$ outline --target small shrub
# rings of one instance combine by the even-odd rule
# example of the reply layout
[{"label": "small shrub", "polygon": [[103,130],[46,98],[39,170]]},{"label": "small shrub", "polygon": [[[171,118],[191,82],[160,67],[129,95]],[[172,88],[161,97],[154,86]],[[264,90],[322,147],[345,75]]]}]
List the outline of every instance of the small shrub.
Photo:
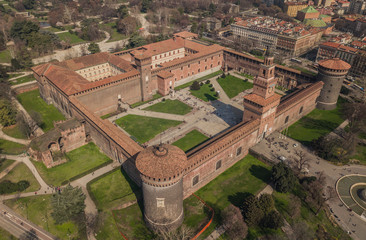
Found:
[{"label": "small shrub", "polygon": [[212,87],[213,85],[214,84],[209,84],[209,87]]},{"label": "small shrub", "polygon": [[284,220],[281,214],[278,212],[274,210],[273,210],[264,217],[261,222],[261,226],[267,228],[276,229],[284,225]]},{"label": "small shrub", "polygon": [[248,79],[244,79],[243,82],[248,82]]},{"label": "small shrub", "polygon": [[8,180],[3,180],[5,181],[0,182],[0,194],[7,194],[19,191],[23,191],[30,186],[30,183],[27,181],[23,180],[18,182],[19,183],[14,183]]},{"label": "small shrub", "polygon": [[162,102],[165,102],[167,100],[164,98],[163,97]]},{"label": "small shrub", "polygon": [[204,83],[206,84],[210,84],[210,80],[208,80]]},{"label": "small shrub", "polygon": [[202,82],[200,82],[200,86],[203,86],[205,84]]},{"label": "small shrub", "polygon": [[224,72],[221,76],[221,78],[226,78],[226,76]]},{"label": "small shrub", "polygon": [[219,96],[219,94],[217,92],[213,95],[218,98]]},{"label": "small shrub", "polygon": [[210,90],[211,92],[215,91],[215,88],[211,88]]},{"label": "small shrub", "polygon": [[191,90],[199,90],[200,88],[200,84],[196,81],[194,81],[190,87]]}]

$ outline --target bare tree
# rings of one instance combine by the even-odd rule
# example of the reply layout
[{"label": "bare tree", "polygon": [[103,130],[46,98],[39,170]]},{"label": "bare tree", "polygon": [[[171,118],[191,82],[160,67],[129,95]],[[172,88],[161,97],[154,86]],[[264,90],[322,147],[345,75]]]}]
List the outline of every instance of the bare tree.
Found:
[{"label": "bare tree", "polygon": [[300,150],[295,150],[295,157],[294,155],[293,159],[296,165],[295,168],[296,168],[296,172],[300,173],[306,169],[307,168],[309,168],[309,158],[307,154],[304,151]]},{"label": "bare tree", "polygon": [[192,238],[193,236],[193,230],[185,225],[182,225],[180,228],[174,231],[168,230],[170,229],[160,230],[158,234],[158,239],[165,240],[177,240],[175,239],[184,240],[188,240]]},{"label": "bare tree", "polygon": [[246,236],[248,232],[248,228],[246,224],[243,219],[243,217],[239,208],[238,208],[233,205],[231,205],[224,209],[224,210],[222,214],[223,222],[224,226],[226,230],[226,234],[229,238],[234,240],[238,239],[244,239]]},{"label": "bare tree", "polygon": [[301,202],[300,198],[296,196],[291,194],[290,197],[289,205],[288,206],[288,210],[291,217],[295,219],[296,218],[300,215],[301,206]]}]

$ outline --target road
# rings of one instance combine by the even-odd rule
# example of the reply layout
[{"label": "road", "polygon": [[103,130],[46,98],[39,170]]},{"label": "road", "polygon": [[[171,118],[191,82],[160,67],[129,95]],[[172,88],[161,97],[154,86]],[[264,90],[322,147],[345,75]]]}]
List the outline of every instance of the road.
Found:
[{"label": "road", "polygon": [[[34,224],[28,221],[23,218],[6,206],[4,204],[0,203],[0,225],[10,233],[19,239],[21,235],[22,236],[29,235],[34,237],[38,237],[38,239],[45,240],[49,240],[56,239],[54,236],[40,228]],[[26,238],[29,239],[31,238]]]}]

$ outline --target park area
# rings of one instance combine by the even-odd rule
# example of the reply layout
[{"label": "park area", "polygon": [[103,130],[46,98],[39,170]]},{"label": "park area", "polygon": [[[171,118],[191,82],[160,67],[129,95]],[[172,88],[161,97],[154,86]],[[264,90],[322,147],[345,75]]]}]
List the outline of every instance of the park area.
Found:
[{"label": "park area", "polygon": [[40,96],[39,89],[19,94],[17,96],[18,101],[20,102],[30,115],[34,114],[34,112],[39,113],[41,119],[40,120],[41,122],[40,127],[46,132],[53,128],[54,127],[53,122],[55,121],[64,120],[65,118],[58,110],[58,109],[51,104],[48,105]]},{"label": "park area", "polygon": [[227,75],[223,78],[224,77],[220,77],[217,81],[223,89],[228,97],[231,98],[235,97],[236,96],[240,93],[248,89],[249,89],[253,88],[253,84],[245,80],[235,77],[231,75]]},{"label": "park area", "polygon": [[85,238],[84,232],[80,232],[76,224],[70,221],[60,225],[56,225],[51,215],[52,211],[51,200],[52,195],[46,195],[42,196],[35,196],[23,198],[8,200],[5,201],[5,205],[6,205],[25,218],[29,219],[33,223],[41,227],[52,234],[56,236],[60,239],[80,239]]},{"label": "park area", "polygon": [[35,178],[32,173],[27,166],[23,163],[18,163],[11,171],[2,178],[0,184],[4,184],[3,181],[9,181],[13,183],[17,183],[20,181],[25,181],[29,182],[29,187],[20,192],[32,192],[36,191],[40,189],[40,186],[38,182]]},{"label": "park area", "polygon": [[85,42],[84,40],[80,38],[74,33],[66,32],[62,32],[64,33],[58,33],[57,36],[61,39],[59,40],[64,41],[70,43],[72,45]]},{"label": "park area", "polygon": [[139,143],[144,143],[152,139],[157,135],[162,132],[170,128],[182,123],[179,121],[163,119],[134,115],[130,114],[130,115],[125,116],[116,120],[115,123],[118,125],[135,138]]},{"label": "park area", "polygon": [[171,144],[178,147],[184,151],[187,152],[192,149],[196,146],[209,139],[209,138],[197,130],[193,130],[188,133],[182,138]]},{"label": "park area", "polygon": [[27,137],[21,130],[18,124],[16,124],[11,126],[5,127],[1,130],[7,135],[15,138],[22,139],[27,139]]},{"label": "park area", "polygon": [[65,184],[69,181],[71,181],[95,170],[113,161],[106,156],[102,153],[94,143],[88,143],[88,144],[76,149],[66,153],[67,162],[57,166],[51,168],[47,168],[42,162],[33,161],[33,163],[37,169],[39,173],[46,183],[55,186],[60,186]]},{"label": "park area", "polygon": [[200,86],[199,90],[190,90],[191,94],[196,97],[206,102],[213,101],[214,101],[220,98],[219,97],[216,93],[216,92],[211,83],[206,83],[201,86]]},{"label": "park area", "polygon": [[6,140],[2,139],[0,139],[0,153],[4,154],[17,155],[22,153],[26,151],[26,146],[21,144]]},{"label": "park area", "polygon": [[153,105],[143,109],[144,110],[156,112],[159,112],[171,114],[183,115],[188,114],[191,110],[192,108],[186,104],[178,100],[172,100],[168,99],[163,101],[162,101]]},{"label": "park area", "polygon": [[26,75],[26,76],[18,78],[14,80],[11,80],[10,83],[12,85],[16,85],[32,81],[35,81],[36,80],[33,75]]},{"label": "park area", "polygon": [[339,97],[336,109],[332,110],[323,110],[315,109],[307,115],[303,117],[298,121],[290,126],[288,129],[288,136],[306,145],[308,145],[314,140],[326,135],[332,131],[340,125],[345,119],[342,113],[342,107],[345,102],[346,101]]}]

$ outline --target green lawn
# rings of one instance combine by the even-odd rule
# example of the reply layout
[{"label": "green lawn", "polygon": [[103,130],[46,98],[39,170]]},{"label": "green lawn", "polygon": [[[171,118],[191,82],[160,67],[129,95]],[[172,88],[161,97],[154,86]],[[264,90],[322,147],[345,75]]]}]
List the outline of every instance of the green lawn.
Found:
[{"label": "green lawn", "polygon": [[208,205],[213,206],[222,210],[230,204],[242,200],[243,196],[248,193],[252,194],[256,194],[265,187],[270,178],[270,167],[257,159],[251,155],[248,155],[221,174],[208,184],[195,193],[204,200]]},{"label": "green lawn", "polygon": [[11,59],[10,51],[6,49],[7,50],[0,51],[0,63],[10,63]]},{"label": "green lawn", "polygon": [[96,202],[97,208],[100,210],[104,210],[116,207],[122,204],[132,201],[136,200],[135,194],[141,194],[138,187],[135,184],[128,176],[124,171],[119,168],[88,183],[88,190]]},{"label": "green lawn", "polygon": [[289,67],[300,71],[307,74],[315,76],[317,75],[317,73],[301,67],[294,65],[292,65]]},{"label": "green lawn", "polygon": [[27,136],[23,134],[19,128],[18,124],[16,124],[11,126],[5,127],[1,130],[7,135],[15,138],[23,139],[27,139]]},{"label": "green lawn", "polygon": [[220,70],[218,71],[217,71],[202,77],[189,82],[176,87],[175,88],[176,92],[177,91],[184,88],[191,86],[194,81],[201,82],[222,74],[223,72],[224,71]]},{"label": "green lawn", "polygon": [[146,101],[134,103],[135,104],[131,104],[131,108],[135,108],[144,104],[152,101],[161,97],[163,96],[158,93],[154,95],[153,95],[152,99]]},{"label": "green lawn", "polygon": [[9,79],[17,77],[23,75],[22,73],[16,73],[12,74],[9,74]]},{"label": "green lawn", "polygon": [[220,85],[223,89],[229,98],[232,98],[236,96],[240,93],[248,89],[254,88],[253,87],[253,83],[248,82],[236,77],[232,76],[233,75],[229,75],[224,78],[220,78],[217,80]]},{"label": "green lawn", "polygon": [[115,22],[112,22],[108,23],[102,24],[102,28],[103,28],[108,32],[112,35],[111,36],[109,40],[106,42],[110,42],[122,40],[127,38],[127,36],[122,34],[117,31],[116,27],[116,23]]},{"label": "green lawn", "polygon": [[16,240],[17,238],[12,235],[8,232],[2,228],[0,228],[0,240]]},{"label": "green lawn", "polygon": [[51,201],[51,195],[45,195],[43,196],[35,196],[17,199],[18,200],[6,200],[5,204],[14,210],[19,214],[28,219],[33,223],[41,227],[47,231],[61,239],[81,239],[80,234],[79,236],[77,225],[72,222],[67,222],[61,225],[56,225],[51,215],[52,210]]},{"label": "green lawn", "polygon": [[8,174],[1,179],[1,181],[6,180],[8,180],[14,183],[16,183],[22,180],[27,180],[30,184],[30,186],[22,192],[32,192],[36,191],[40,189],[40,186],[38,182],[28,167],[23,163],[19,163],[16,167],[11,170]]},{"label": "green lawn", "polygon": [[40,113],[43,123],[40,127],[46,132],[53,128],[53,122],[55,121],[64,120],[65,118],[57,109],[57,108],[50,104],[49,106],[40,96],[38,88],[37,90],[35,90],[19,94],[17,97],[18,100],[23,106],[27,111],[29,113],[33,111],[36,112]]},{"label": "green lawn", "polygon": [[342,107],[344,100],[339,97],[336,109],[327,111],[328,110],[323,110],[315,109],[307,115],[302,118],[298,121],[290,126],[288,130],[288,136],[305,144],[309,144],[313,140],[325,135],[329,133],[339,126],[345,119],[342,115]]},{"label": "green lawn", "polygon": [[359,160],[361,164],[366,165],[366,146],[360,145],[361,144],[357,145],[356,149],[356,153],[355,155],[351,157],[351,159],[355,159]]},{"label": "green lawn", "polygon": [[190,90],[191,94],[196,97],[201,99],[206,102],[211,101],[217,100],[220,97],[215,97],[214,94],[215,94],[217,90],[213,91],[211,91],[209,90],[213,87],[209,87],[209,84],[205,84],[201,86],[199,90]]},{"label": "green lawn", "polygon": [[[118,210],[112,210],[115,217],[115,221],[118,228],[128,239],[153,239],[154,234],[150,232],[150,231],[146,226],[143,219],[143,215],[140,206],[137,204],[135,204],[126,208]],[[211,212],[194,196],[191,196],[184,200],[183,204],[184,208],[184,218],[183,225],[185,225],[192,229],[193,233],[193,236],[199,232],[205,225],[209,220],[211,216]]]},{"label": "green lawn", "polygon": [[80,43],[85,42],[83,39],[79,38],[76,34],[72,34],[68,32],[62,32],[64,33],[60,33],[56,35],[61,39],[59,40],[63,40],[67,42],[68,41],[71,45]]},{"label": "green lawn", "polygon": [[71,151],[66,154],[68,159],[66,163],[47,169],[42,162],[33,162],[45,182],[54,186],[60,186],[64,182],[69,180],[74,177],[78,176],[84,173],[84,172],[88,172],[99,167],[107,162],[111,161],[107,156],[102,153],[94,143],[88,143],[88,144],[76,149]]},{"label": "green lawn", "polygon": [[116,120],[115,122],[126,131],[137,139],[140,143],[144,143],[154,138],[155,136],[171,127],[175,127],[181,123],[180,121],[171,120],[156,118],[142,116],[132,115],[128,115],[123,117]]},{"label": "green lawn", "polygon": [[26,151],[26,146],[21,144],[6,140],[2,139],[0,139],[0,153],[4,154],[17,155],[22,153]]},{"label": "green lawn", "polygon": [[90,194],[92,198],[96,204],[99,211],[99,220],[100,225],[98,226],[96,231],[97,235],[97,239],[123,239],[117,229],[112,213],[112,209],[113,209],[131,201],[137,200],[135,194],[139,195],[141,193],[138,187],[132,181],[127,175],[124,171],[119,168],[111,172],[101,176],[98,178],[90,182],[87,187]]},{"label": "green lawn", "polygon": [[19,78],[15,80],[11,80],[10,83],[12,85],[16,85],[32,81],[35,81],[36,80],[33,75],[32,73],[31,75],[29,75]]},{"label": "green lawn", "polygon": [[254,78],[255,77],[249,74],[245,73],[236,72],[236,74],[240,75],[249,79],[253,80]]},{"label": "green lawn", "polygon": [[220,221],[220,212],[227,207],[231,203],[235,205],[240,205],[249,194],[256,194],[264,188],[270,179],[271,172],[270,171],[270,167],[257,159],[251,155],[248,155],[235,164],[217,177],[208,184],[195,193],[200,197],[210,206],[215,210],[215,219],[207,230],[201,235],[199,239],[205,239],[218,225]]},{"label": "green lawn", "polygon": [[144,110],[152,111],[157,112],[168,113],[173,114],[184,115],[190,112],[192,108],[186,104],[178,100],[172,100],[168,99],[166,100],[143,109]]},{"label": "green lawn", "polygon": [[4,171],[7,167],[14,163],[16,161],[12,160],[3,158],[0,158],[0,172]]},{"label": "green lawn", "polygon": [[188,133],[182,138],[173,143],[172,145],[174,145],[180,148],[184,151],[186,152],[203,142],[207,140],[209,138],[197,130],[192,130],[192,131]]}]

